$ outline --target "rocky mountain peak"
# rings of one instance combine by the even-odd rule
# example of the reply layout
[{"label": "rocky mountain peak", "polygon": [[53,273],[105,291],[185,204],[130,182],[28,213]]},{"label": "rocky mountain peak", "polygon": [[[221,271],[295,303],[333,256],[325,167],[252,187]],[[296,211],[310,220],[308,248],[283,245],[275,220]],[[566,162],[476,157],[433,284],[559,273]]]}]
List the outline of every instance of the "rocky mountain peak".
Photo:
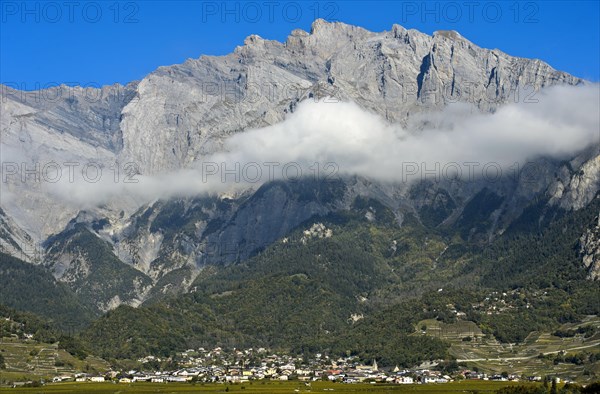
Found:
[{"label": "rocky mountain peak", "polygon": [[441,37],[443,38],[455,41],[456,40],[465,40],[457,31],[451,30],[441,30],[433,32],[433,36],[435,38]]},{"label": "rocky mountain peak", "polygon": [[342,24],[344,23],[334,22],[329,22],[321,18],[317,18],[311,25],[310,35],[315,34],[322,33],[325,29],[338,28],[343,28],[348,25]]},{"label": "rocky mountain peak", "polygon": [[264,41],[259,35],[256,35],[255,34],[248,36],[244,41],[244,45],[253,45],[261,42]]}]

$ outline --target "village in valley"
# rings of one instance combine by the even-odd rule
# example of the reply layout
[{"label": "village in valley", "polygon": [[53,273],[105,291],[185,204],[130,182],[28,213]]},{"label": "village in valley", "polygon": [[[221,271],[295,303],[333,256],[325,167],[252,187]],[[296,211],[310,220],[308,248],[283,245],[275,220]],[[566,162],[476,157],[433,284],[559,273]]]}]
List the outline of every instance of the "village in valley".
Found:
[{"label": "village in valley", "polygon": [[[157,383],[242,384],[256,382],[295,382],[308,385],[312,382],[394,384],[443,384],[460,381],[541,382],[584,382],[592,380],[597,376],[600,336],[598,318],[590,316],[580,323],[564,325],[553,333],[535,333],[523,344],[502,344],[489,335],[485,335],[473,322],[461,320],[448,324],[432,319],[419,321],[415,335],[437,337],[449,341],[452,358],[444,360],[431,360],[410,367],[378,364],[377,360],[348,353],[342,357],[325,352],[301,355],[295,355],[279,350],[265,348],[205,347],[193,348],[174,353],[167,357],[149,354],[143,357],[111,363],[97,356],[78,357],[56,343],[45,343],[38,340],[22,326],[8,318],[4,319],[5,334],[0,336],[0,352],[5,362],[0,367],[0,385],[12,387],[41,383],[92,382],[133,383],[138,382]],[[514,297],[508,294],[491,294],[481,306],[491,312],[511,306],[511,302],[500,302]]]},{"label": "village in valley", "polygon": [[[327,355],[317,354],[312,358],[300,357],[273,353],[264,348],[226,351],[219,347],[209,350],[202,348],[188,350],[177,355],[177,363],[181,369],[149,372],[145,370],[111,371],[96,375],[80,374],[56,376],[52,381],[57,382],[73,381],[80,382],[90,381],[95,382],[112,381],[122,383],[144,382],[161,383],[177,382],[244,383],[263,380],[280,381],[297,381],[309,384],[314,381],[328,381],[346,383],[363,383],[414,384],[446,383],[457,380],[471,379],[480,380],[518,381],[523,379],[531,381],[542,381],[541,376],[522,377],[507,373],[492,375],[458,367],[455,372],[449,374],[438,370],[436,362],[427,363],[411,369],[402,369],[397,366],[390,368],[379,367],[375,359],[369,366],[359,362],[357,357],[331,358]],[[174,361],[153,356],[148,356],[137,360],[143,366],[151,366]]]}]

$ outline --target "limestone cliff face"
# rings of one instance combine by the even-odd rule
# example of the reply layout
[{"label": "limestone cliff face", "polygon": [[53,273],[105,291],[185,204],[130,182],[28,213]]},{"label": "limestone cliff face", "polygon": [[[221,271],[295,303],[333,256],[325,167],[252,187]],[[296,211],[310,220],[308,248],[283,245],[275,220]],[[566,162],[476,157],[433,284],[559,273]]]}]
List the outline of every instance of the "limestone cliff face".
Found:
[{"label": "limestone cliff face", "polygon": [[560,84],[576,85],[584,81],[565,73],[557,71],[542,61],[512,57],[500,51],[480,48],[455,32],[440,31],[431,36],[396,25],[390,31],[374,33],[355,26],[318,20],[313,23],[310,33],[295,29],[284,43],[251,36],[231,54],[219,57],[203,56],[178,65],[160,68],[143,79],[137,86],[135,97],[123,108],[120,126],[123,134],[123,149],[121,156],[140,164],[144,173],[153,173],[186,166],[219,149],[223,138],[241,130],[277,123],[302,100],[329,96],[352,101],[392,122],[404,123],[414,114],[441,108],[449,102],[470,102],[483,111],[492,111],[499,105],[514,100],[524,100],[516,93],[522,88],[521,96],[546,86]]},{"label": "limestone cliff face", "polygon": [[17,257],[23,261],[32,262],[40,259],[42,250],[38,248],[29,234],[18,226],[10,217],[6,215],[4,211],[0,208],[0,252],[2,252]]},{"label": "limestone cliff face", "polygon": [[[45,243],[45,255],[41,264],[45,267],[60,281],[68,285],[79,296],[81,301],[101,311],[106,311],[114,308],[123,303],[135,306],[139,305],[150,290],[153,283],[149,277],[120,260],[115,255],[111,244],[97,236],[93,229],[88,228],[89,222],[81,216],[71,221],[65,230],[49,238]],[[99,224],[95,223],[91,227],[95,227]]]},{"label": "limestone cliff face", "polygon": [[560,170],[560,174],[556,180],[550,187],[549,192],[551,199],[551,204],[556,204],[565,209],[581,209],[591,202],[600,188],[600,154],[597,145],[594,150],[583,154],[574,160],[567,166],[563,166]]},{"label": "limestone cliff face", "polygon": [[594,280],[600,279],[600,213],[599,213],[594,224],[581,236],[579,243],[579,251],[583,263],[588,270],[588,278]]}]

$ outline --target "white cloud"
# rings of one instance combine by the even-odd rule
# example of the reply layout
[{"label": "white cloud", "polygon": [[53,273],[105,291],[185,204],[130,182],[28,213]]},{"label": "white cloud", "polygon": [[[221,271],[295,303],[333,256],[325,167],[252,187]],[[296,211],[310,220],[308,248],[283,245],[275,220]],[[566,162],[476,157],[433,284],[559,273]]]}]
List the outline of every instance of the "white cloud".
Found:
[{"label": "white cloud", "polygon": [[225,141],[225,151],[205,158],[193,168],[156,176],[134,176],[131,183],[125,182],[125,171],[121,169],[119,181],[114,182],[114,170],[105,168],[101,179],[96,184],[78,178],[72,183],[64,175],[59,182],[46,184],[46,190],[60,200],[74,202],[85,208],[125,198],[141,203],[170,196],[186,196],[212,192],[224,192],[276,179],[295,177],[299,167],[305,176],[315,176],[317,169],[322,177],[336,169],[340,175],[358,175],[386,182],[404,182],[419,179],[424,165],[428,170],[437,169],[438,176],[451,175],[457,167],[461,167],[464,175],[471,163],[478,163],[481,169],[487,162],[504,171],[516,162],[522,163],[540,156],[568,158],[590,145],[600,143],[599,106],[599,86],[595,84],[581,87],[555,87],[543,90],[536,95],[537,103],[516,103],[505,105],[492,114],[474,112],[463,104],[451,105],[441,113],[424,115],[432,125],[418,130],[388,124],[378,116],[362,109],[354,103],[304,102],[283,122],[267,127],[238,133]]},{"label": "white cloud", "polygon": [[493,114],[475,113],[466,117],[464,104],[450,106],[440,114],[433,115],[436,127],[425,128],[417,132],[385,123],[382,119],[352,103],[316,103],[308,101],[299,105],[298,110],[282,123],[256,130],[252,130],[232,136],[226,143],[227,152],[216,155],[211,159],[218,162],[299,162],[306,168],[312,163],[336,163],[341,174],[358,175],[390,182],[402,182],[412,179],[404,173],[410,163],[415,163],[421,168],[433,169],[438,162],[441,170],[451,163],[466,163],[493,164],[505,169],[517,162],[521,163],[540,156],[568,158],[593,143],[599,144],[599,94],[598,85],[581,87],[553,87],[536,94],[537,103],[513,103],[500,108]]}]

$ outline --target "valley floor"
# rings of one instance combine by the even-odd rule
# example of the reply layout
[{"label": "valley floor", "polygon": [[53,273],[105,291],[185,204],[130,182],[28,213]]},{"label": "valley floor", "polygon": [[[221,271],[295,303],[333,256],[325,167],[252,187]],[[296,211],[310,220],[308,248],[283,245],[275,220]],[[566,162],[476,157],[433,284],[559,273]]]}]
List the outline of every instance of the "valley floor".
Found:
[{"label": "valley floor", "polygon": [[99,394],[128,393],[175,393],[179,394],[204,392],[277,393],[330,393],[367,393],[411,392],[436,393],[457,393],[470,392],[491,393],[503,387],[518,384],[511,382],[469,381],[440,384],[404,385],[374,384],[350,384],[323,382],[313,382],[310,387],[298,382],[274,382],[266,381],[243,384],[226,385],[222,384],[200,384],[194,385],[182,383],[159,384],[149,383],[134,383],[130,384],[112,383],[66,383],[48,384],[42,387],[34,388],[0,388],[0,392],[45,393],[95,393]]}]

